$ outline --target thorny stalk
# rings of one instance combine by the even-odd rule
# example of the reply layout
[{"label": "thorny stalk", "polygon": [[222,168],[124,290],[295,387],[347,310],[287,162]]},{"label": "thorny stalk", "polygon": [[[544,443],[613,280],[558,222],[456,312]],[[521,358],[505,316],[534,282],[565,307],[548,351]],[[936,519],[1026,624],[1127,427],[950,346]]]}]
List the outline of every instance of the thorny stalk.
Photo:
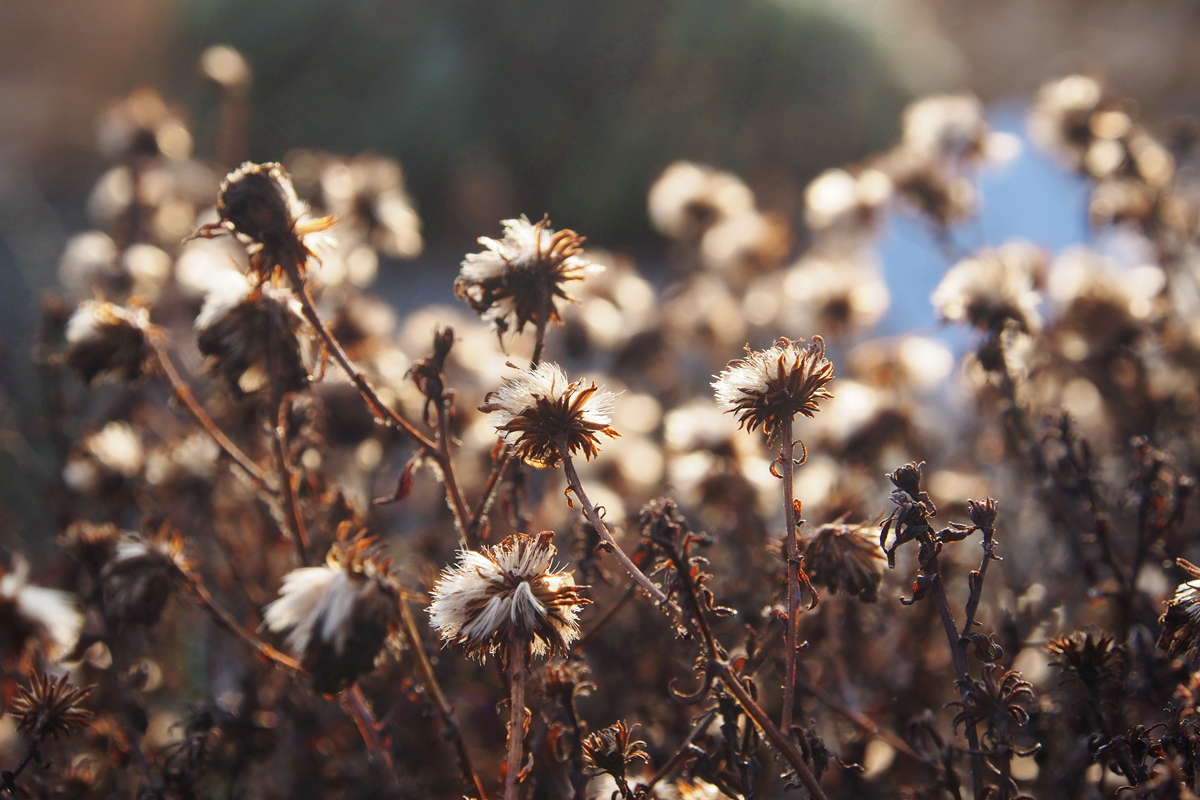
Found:
[{"label": "thorny stalk", "polygon": [[508,732],[508,751],[504,800],[517,800],[523,761],[523,744],[526,719],[525,695],[530,644],[526,635],[515,627],[508,647],[510,690],[510,718]]},{"label": "thorny stalk", "polygon": [[569,489],[581,502],[585,516],[611,550],[613,554],[634,580],[641,587],[661,606],[670,606],[669,599],[642,571],[619,546],[599,516],[583,488],[567,449],[564,445],[560,449],[564,471],[567,478]]}]

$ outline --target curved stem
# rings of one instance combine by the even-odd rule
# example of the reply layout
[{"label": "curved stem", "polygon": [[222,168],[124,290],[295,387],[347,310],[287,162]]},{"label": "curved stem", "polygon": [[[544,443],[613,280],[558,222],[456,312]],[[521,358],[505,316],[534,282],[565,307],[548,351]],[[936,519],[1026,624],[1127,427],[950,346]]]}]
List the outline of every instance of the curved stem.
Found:
[{"label": "curved stem", "polygon": [[243,627],[233,615],[218,604],[207,589],[199,575],[189,572],[183,572],[189,590],[220,627],[244,641],[265,658],[292,671],[302,672],[303,668],[297,661],[262,641]]},{"label": "curved stem", "polygon": [[640,586],[660,605],[667,605],[669,601],[665,594],[650,580],[619,546],[597,514],[594,507],[584,491],[570,456],[564,452],[562,457],[564,471],[570,487],[583,506],[585,516],[601,537],[610,547],[614,555],[635,581]]},{"label": "curved stem", "polygon": [[306,525],[301,511],[296,489],[296,479],[288,459],[286,437],[287,418],[289,411],[289,403],[286,397],[277,402],[278,411],[275,422],[272,426],[272,440],[281,492],[281,504],[285,523],[291,534],[302,566],[308,566],[310,562],[309,554],[310,548]]},{"label": "curved stem", "polygon": [[526,677],[526,665],[529,655],[529,643],[527,637],[514,629],[508,653],[510,673],[510,719],[508,731],[508,754],[504,800],[517,800],[523,757],[523,742],[526,716],[525,699]]}]

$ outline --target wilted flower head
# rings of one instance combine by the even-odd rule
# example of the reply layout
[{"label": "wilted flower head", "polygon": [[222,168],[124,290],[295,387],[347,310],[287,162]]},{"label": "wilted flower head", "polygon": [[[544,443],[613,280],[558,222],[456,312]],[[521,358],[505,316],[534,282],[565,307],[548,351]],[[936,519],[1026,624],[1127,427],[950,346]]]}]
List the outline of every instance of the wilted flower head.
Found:
[{"label": "wilted flower head", "polygon": [[483,548],[479,551],[461,550],[458,565],[445,569],[432,592],[433,601],[429,608],[432,623],[445,641],[462,643],[471,656],[480,660],[506,646],[515,633],[531,642],[534,656],[563,651],[579,636],[577,616],[581,606],[590,602],[583,598],[571,572],[559,571],[553,562],[557,551],[552,543],[553,533],[544,532],[536,536],[521,534],[510,536],[498,545]]},{"label": "wilted flower head", "polygon": [[264,617],[267,627],[274,632],[289,631],[286,642],[312,676],[315,690],[327,694],[338,692],[372,669],[387,638],[397,623],[401,590],[391,574],[391,561],[379,556],[374,538],[361,535],[347,537],[344,530],[328,554],[325,566],[296,569],[284,576],[279,598],[266,607]]},{"label": "wilted flower head", "polygon": [[593,775],[607,773],[619,782],[625,781],[631,764],[637,761],[648,764],[649,758],[645,748],[645,742],[634,738],[632,729],[622,720],[590,735],[581,744],[587,770]]},{"label": "wilted flower head", "polygon": [[72,489],[82,492],[94,492],[137,477],[144,466],[145,452],[140,436],[128,423],[121,421],[110,421],[101,430],[84,437],[78,452],[71,454],[63,470],[63,481]]},{"label": "wilted flower head", "polygon": [[1044,254],[1033,245],[1022,242],[1012,242],[995,249],[985,250],[959,262],[946,274],[932,295],[931,301],[947,321],[968,322],[983,330],[999,331],[1010,321],[1014,321],[1023,332],[1035,332],[1040,329],[1041,321],[1037,308],[1041,298],[1036,288],[1045,260]]},{"label": "wilted flower head", "polygon": [[723,220],[755,213],[755,195],[742,180],[733,174],[690,162],[680,161],[669,166],[651,187],[648,200],[651,221],[659,231],[675,239],[697,239],[708,229]]},{"label": "wilted flower head", "polygon": [[866,602],[876,602],[877,589],[882,580],[880,564],[885,558],[875,535],[867,526],[845,524],[840,521],[820,526],[812,536],[804,540],[805,569],[812,583],[828,588],[832,593],[844,592]]},{"label": "wilted flower head", "polygon": [[68,654],[78,641],[83,618],[77,610],[73,596],[66,592],[44,588],[28,583],[30,564],[22,555],[13,557],[12,569],[6,572],[0,565],[0,657],[19,656],[29,639],[36,639],[43,653],[53,662]]},{"label": "wilted flower head", "polygon": [[85,382],[91,383],[101,376],[111,376],[120,380],[134,380],[142,375],[152,353],[146,339],[150,324],[148,312],[142,308],[125,308],[107,302],[85,301],[75,311],[68,322],[66,332],[66,359]]},{"label": "wilted flower head", "polygon": [[178,531],[165,527],[151,538],[131,533],[122,537],[113,556],[100,573],[107,612],[112,619],[123,623],[152,625],[156,623],[181,573],[189,567],[184,551],[184,540]]},{"label": "wilted flower head", "polygon": [[583,237],[570,230],[553,231],[548,216],[535,224],[523,216],[518,219],[503,220],[505,235],[500,241],[483,236],[477,241],[486,247],[482,252],[466,255],[455,283],[455,294],[487,321],[494,323],[499,334],[512,330],[518,333],[528,324],[540,327],[562,323],[559,304],[573,299],[564,288],[566,283],[581,280],[592,265],[582,254]]},{"label": "wilted flower head", "polygon": [[1125,649],[1112,637],[1093,627],[1051,640],[1045,647],[1054,658],[1049,664],[1056,666],[1066,674],[1066,679],[1081,682],[1092,696],[1099,698],[1119,691],[1123,688],[1126,669]]},{"label": "wilted flower head", "polygon": [[904,111],[902,121],[902,145],[918,153],[933,158],[968,159],[985,155],[990,132],[983,115],[983,107],[979,99],[971,95],[935,95],[922,98],[910,104]]},{"label": "wilted flower head", "polygon": [[1029,714],[1022,704],[1033,699],[1032,685],[1023,679],[1020,673],[1014,670],[1007,670],[999,664],[985,664],[982,668],[981,677],[963,686],[963,700],[948,704],[961,708],[953,720],[954,729],[963,723],[970,728],[983,724],[987,727],[981,738],[983,744],[990,747],[1001,744],[1011,736],[1013,727],[1021,727],[1029,721]]},{"label": "wilted flower head", "polygon": [[67,675],[55,678],[40,672],[34,674],[29,686],[22,686],[13,700],[10,712],[16,721],[18,729],[27,739],[36,742],[48,736],[57,739],[60,734],[69,736],[75,729],[84,728],[92,718],[92,712],[80,707],[81,701],[88,696],[94,687],[76,687],[69,684]]},{"label": "wilted flower head", "polygon": [[818,401],[834,397],[824,386],[833,379],[833,365],[824,356],[824,342],[820,336],[816,336],[806,345],[800,340],[778,339],[772,347],[762,351],[750,351],[748,345],[746,357],[731,361],[712,384],[718,402],[726,411],[737,414],[739,425],[752,432],[760,426],[768,436],[773,436],[779,427],[798,413],[811,418],[819,409]]},{"label": "wilted flower head", "polygon": [[560,367],[550,362],[543,362],[536,367],[504,381],[499,389],[486,395],[480,410],[492,414],[492,423],[524,461],[537,468],[556,467],[564,456],[582,452],[588,461],[599,452],[599,433],[615,439],[620,435],[610,426],[614,397],[612,393],[599,390],[594,381],[586,387],[584,378],[571,384]]},{"label": "wilted flower head", "polygon": [[308,386],[309,374],[306,363],[310,356],[311,342],[308,325],[301,313],[299,301],[291,291],[266,281],[256,286],[239,275],[214,287],[208,296],[194,324],[198,349],[225,378],[233,391],[239,395],[250,394],[269,385],[273,375],[278,377],[280,392],[298,391]]}]

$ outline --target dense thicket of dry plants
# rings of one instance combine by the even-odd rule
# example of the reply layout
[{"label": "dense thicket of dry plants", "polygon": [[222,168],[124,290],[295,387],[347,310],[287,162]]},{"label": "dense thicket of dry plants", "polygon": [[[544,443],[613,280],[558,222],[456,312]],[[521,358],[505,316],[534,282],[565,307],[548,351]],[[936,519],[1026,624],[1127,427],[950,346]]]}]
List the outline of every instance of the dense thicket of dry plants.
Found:
[{"label": "dense thicket of dry plants", "polygon": [[[650,283],[631,262],[538,215],[496,223],[452,284],[459,302],[398,315],[368,291],[381,262],[418,255],[423,243],[398,163],[386,158],[297,151],[278,164],[230,163],[245,116],[245,66],[231,50],[212,50],[203,65],[227,104],[215,165],[194,159],[185,117],[147,89],[116,103],[101,121],[99,141],[112,162],[88,203],[97,228],[74,236],[61,260],[61,291],[46,297],[36,356],[60,462],[43,498],[60,531],[56,556],[31,566],[14,541],[0,564],[1,795],[44,798],[159,797],[824,798],[1194,798],[1199,776],[1200,575],[1191,498],[1200,445],[1200,255],[1195,244],[1200,207],[1189,139],[1165,143],[1139,124],[1129,103],[1091,78],[1075,75],[1044,87],[1029,112],[1031,138],[1090,181],[1094,241],[1053,257],[1025,241],[960,254],[956,235],[977,211],[977,173],[1011,154],[1013,139],[990,132],[973,97],[935,96],[910,105],[892,150],[820,176],[806,189],[804,228],[763,209],[738,176],[680,161],[649,187],[649,216],[671,243],[671,280]],[[870,335],[890,303],[872,247],[890,214],[920,220],[954,261],[930,301],[969,346],[960,359],[938,338]]]}]

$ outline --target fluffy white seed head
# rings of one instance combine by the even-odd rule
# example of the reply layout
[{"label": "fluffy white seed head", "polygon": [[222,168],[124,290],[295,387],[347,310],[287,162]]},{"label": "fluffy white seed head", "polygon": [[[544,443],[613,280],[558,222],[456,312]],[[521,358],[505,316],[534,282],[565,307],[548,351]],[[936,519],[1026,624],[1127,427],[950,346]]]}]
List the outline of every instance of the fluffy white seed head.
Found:
[{"label": "fluffy white seed head", "polygon": [[[74,597],[69,593],[37,586],[29,582],[29,563],[22,555],[13,558],[12,570],[0,575],[0,617],[12,613],[16,619],[10,629],[19,631],[24,630],[37,639],[49,660],[57,660],[67,655],[78,641],[83,619],[77,609]],[[1,619],[0,626],[6,625]]]}]

